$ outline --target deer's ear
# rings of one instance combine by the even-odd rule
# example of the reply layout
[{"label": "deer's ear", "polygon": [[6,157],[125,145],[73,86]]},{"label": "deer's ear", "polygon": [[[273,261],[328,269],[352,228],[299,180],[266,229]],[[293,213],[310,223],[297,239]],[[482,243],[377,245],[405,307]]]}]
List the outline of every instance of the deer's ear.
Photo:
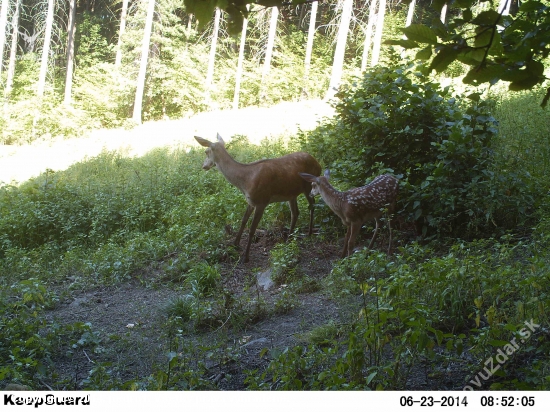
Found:
[{"label": "deer's ear", "polygon": [[307,173],[299,173],[300,176],[305,180],[312,183],[316,182],[317,178],[317,177]]},{"label": "deer's ear", "polygon": [[213,143],[203,138],[196,136],[194,136],[198,143],[203,146],[206,147],[211,147],[212,144]]},{"label": "deer's ear", "polygon": [[330,177],[330,170],[328,169],[326,169],[324,173],[324,175],[328,180]]},{"label": "deer's ear", "polygon": [[221,145],[225,145],[225,143],[223,139],[219,133],[217,133],[217,137],[218,143],[223,144]]}]

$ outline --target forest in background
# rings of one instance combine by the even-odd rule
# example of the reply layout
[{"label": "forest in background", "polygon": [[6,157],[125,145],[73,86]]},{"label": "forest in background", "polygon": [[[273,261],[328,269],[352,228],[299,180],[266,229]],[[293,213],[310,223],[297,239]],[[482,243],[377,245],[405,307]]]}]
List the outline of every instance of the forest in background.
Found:
[{"label": "forest in background", "polygon": [[[226,12],[214,14],[212,20],[200,27],[193,15],[186,12],[182,0],[155,0],[150,41],[146,48],[148,55],[140,117],[135,113],[136,97],[148,3],[143,1],[45,1],[3,0],[4,19],[3,68],[1,73],[4,108],[1,121],[3,144],[26,143],[38,138],[79,136],[91,128],[128,126],[137,122],[187,116],[204,110],[272,104],[281,101],[325,97],[328,91],[344,2],[319,2],[316,6],[315,21],[311,20],[312,4],[286,5],[280,8],[275,26],[270,30],[274,9],[255,5],[251,8],[240,62],[241,35],[229,36]],[[389,48],[380,41],[400,38],[399,27],[404,25],[409,6],[399,2],[387,2],[382,34],[376,30],[378,16],[370,5],[377,2],[353,2],[342,63],[344,76],[357,75],[369,65],[386,60]],[[420,2],[416,6],[414,21],[430,20],[435,13]],[[70,36],[71,7],[74,3],[74,36]],[[313,23],[311,50],[306,62],[308,37]],[[381,47],[380,57],[372,55]],[[236,97],[237,77],[240,91]]]}]

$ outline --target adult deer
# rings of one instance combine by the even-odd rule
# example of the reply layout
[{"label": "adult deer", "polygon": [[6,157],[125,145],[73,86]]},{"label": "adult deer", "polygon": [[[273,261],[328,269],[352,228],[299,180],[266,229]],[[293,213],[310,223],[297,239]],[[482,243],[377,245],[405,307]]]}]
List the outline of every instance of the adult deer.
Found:
[{"label": "adult deer", "polygon": [[238,246],[245,226],[254,210],[254,216],[250,227],[248,241],[243,261],[248,263],[251,244],[257,227],[267,205],[274,202],[289,201],[291,214],[290,234],[293,231],[299,214],[297,198],[300,194],[304,194],[310,205],[310,216],[309,235],[311,235],[313,226],[314,200],[310,194],[312,185],[300,178],[299,173],[303,172],[314,175],[320,175],[321,167],[315,158],[304,152],[293,153],[279,158],[260,160],[246,165],[235,161],[227,151],[223,140],[218,133],[216,142],[211,142],[195,135],[195,138],[199,144],[206,147],[206,158],[202,167],[207,171],[215,165],[230,183],[237,187],[244,195],[248,204],[234,243]]},{"label": "adult deer", "polygon": [[[387,206],[389,213],[394,212],[398,191],[398,181],[395,177],[386,174],[376,177],[372,182],[365,186],[351,189],[345,192],[341,192],[335,189],[329,182],[330,173],[327,168],[323,176],[318,177],[307,173],[299,173],[305,181],[312,183],[312,196],[320,194],[325,202],[341,219],[343,224],[348,227],[341,256],[342,258],[352,254],[356,238],[362,226],[366,221],[374,219],[376,225],[374,234],[369,245],[369,249],[374,242],[378,233],[379,219],[383,213],[381,209]],[[390,253],[392,240],[391,229],[388,223],[390,234],[388,253]]]}]

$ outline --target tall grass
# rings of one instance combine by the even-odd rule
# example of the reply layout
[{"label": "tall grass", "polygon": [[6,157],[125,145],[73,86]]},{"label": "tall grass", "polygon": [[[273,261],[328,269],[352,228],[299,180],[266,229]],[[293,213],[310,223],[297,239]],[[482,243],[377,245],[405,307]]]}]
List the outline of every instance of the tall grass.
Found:
[{"label": "tall grass", "polygon": [[550,180],[548,176],[550,172],[550,109],[544,109],[540,107],[545,91],[541,88],[531,91],[510,93],[501,86],[491,93],[496,102],[495,116],[499,122],[499,138],[495,140],[495,150],[500,157],[504,167],[514,170],[520,170],[528,172],[541,187],[541,192],[550,189]]},{"label": "tall grass", "polygon": [[[205,172],[201,168],[204,155],[202,151],[181,148],[176,150],[158,149],[140,158],[127,158],[118,153],[104,153],[90,160],[79,163],[62,172],[48,172],[19,186],[4,186],[0,191],[0,285],[7,286],[17,280],[35,277],[48,282],[62,282],[69,276],[84,285],[116,283],[128,278],[135,270],[172,253],[178,253],[181,260],[189,261],[189,266],[202,260],[215,260],[225,253],[225,225],[238,226],[245,209],[245,198],[215,170]],[[229,151],[242,161],[281,155],[286,150],[280,142],[255,146],[238,139],[234,145],[229,144]],[[271,225],[281,218],[287,221],[288,207],[276,205],[267,211],[262,224]]]}]

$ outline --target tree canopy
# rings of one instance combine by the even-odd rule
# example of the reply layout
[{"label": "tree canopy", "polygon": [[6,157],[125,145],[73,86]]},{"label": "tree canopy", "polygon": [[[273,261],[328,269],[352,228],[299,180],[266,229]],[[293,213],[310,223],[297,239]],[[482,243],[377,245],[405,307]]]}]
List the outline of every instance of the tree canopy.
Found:
[{"label": "tree canopy", "polygon": [[[471,67],[463,81],[468,84],[477,85],[484,83],[493,84],[501,80],[510,82],[509,89],[515,91],[530,89],[543,83],[547,78],[544,73],[545,65],[550,49],[550,6],[548,1],[543,2],[530,0],[522,3],[514,15],[505,15],[506,3],[513,0],[502,1],[498,11],[493,7],[474,7],[479,2],[472,0],[457,0],[449,3],[455,6],[455,11],[446,25],[435,18],[430,25],[415,24],[403,29],[407,39],[387,42],[400,45],[406,48],[418,50],[416,57],[430,62],[429,69],[442,72],[453,62],[457,60]],[[433,7],[439,10],[445,5],[445,0],[434,0]],[[549,87],[541,105],[545,107],[550,97]],[[493,6],[493,2],[486,0],[479,3],[489,3]]]},{"label": "tree canopy", "polygon": [[[550,5],[548,1],[527,0],[520,4],[515,15],[505,15],[504,11],[511,0],[501,0],[498,11],[493,0],[432,0],[431,5],[438,13],[447,4],[449,18],[445,24],[435,17],[429,24],[413,24],[403,29],[407,38],[402,40],[391,40],[387,43],[417,50],[416,59],[430,61],[429,69],[440,72],[446,69],[453,61],[459,61],[471,67],[464,79],[465,83],[476,85],[484,83],[493,84],[501,80],[510,82],[510,90],[515,91],[529,89],[541,84],[548,78],[544,75],[545,62],[550,50]],[[242,27],[242,21],[248,14],[247,4],[256,4],[268,7],[310,2],[310,0],[184,0],[186,10],[195,15],[201,24],[206,24],[211,18],[213,10],[217,7],[225,10],[229,16],[229,32],[238,34]],[[541,103],[544,108],[550,98],[550,87]],[[412,0],[404,0],[407,5]]]}]

